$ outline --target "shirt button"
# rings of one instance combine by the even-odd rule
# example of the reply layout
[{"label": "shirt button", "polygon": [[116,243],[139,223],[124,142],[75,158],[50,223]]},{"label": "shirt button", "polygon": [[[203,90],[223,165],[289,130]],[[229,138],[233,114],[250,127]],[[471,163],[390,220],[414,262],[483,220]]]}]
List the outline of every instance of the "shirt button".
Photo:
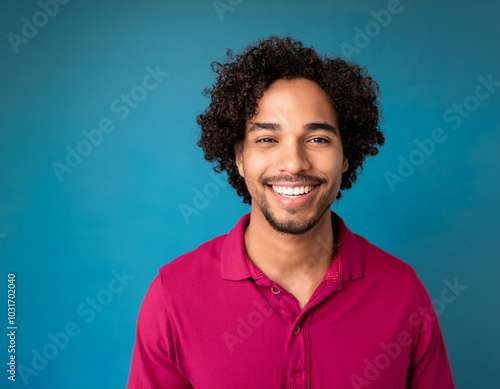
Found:
[{"label": "shirt button", "polygon": [[271,286],[270,288],[273,294],[277,294],[276,295],[281,293],[281,290],[274,286]]},{"label": "shirt button", "polygon": [[300,330],[300,326],[298,324],[296,327],[295,325],[293,332],[295,335],[299,334]]}]

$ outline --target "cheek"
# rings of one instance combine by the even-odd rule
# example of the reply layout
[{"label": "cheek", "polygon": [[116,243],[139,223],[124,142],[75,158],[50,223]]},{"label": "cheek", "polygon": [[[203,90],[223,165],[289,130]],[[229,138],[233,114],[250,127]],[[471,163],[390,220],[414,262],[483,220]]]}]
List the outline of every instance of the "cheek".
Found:
[{"label": "cheek", "polygon": [[266,158],[265,156],[261,154],[253,153],[249,152],[245,157],[245,171],[247,178],[251,178],[253,180],[257,180],[264,174],[268,171],[269,167],[269,162],[270,158]]},{"label": "cheek", "polygon": [[312,164],[315,168],[315,170],[323,172],[326,176],[334,178],[341,174],[344,167],[344,162],[342,153],[333,152],[330,150],[329,152],[316,155],[313,159],[311,159]]}]

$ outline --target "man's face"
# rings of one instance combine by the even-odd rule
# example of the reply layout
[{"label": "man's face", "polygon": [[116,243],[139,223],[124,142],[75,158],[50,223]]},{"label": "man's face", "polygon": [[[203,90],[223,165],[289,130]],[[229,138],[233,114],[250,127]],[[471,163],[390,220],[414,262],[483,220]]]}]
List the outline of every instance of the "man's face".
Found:
[{"label": "man's face", "polygon": [[325,92],[315,82],[305,79],[284,80],[280,79],[273,83],[265,92],[259,103],[256,115],[246,123],[246,134],[243,143],[235,146],[236,160],[240,175],[244,177],[247,188],[252,198],[252,212],[260,212],[273,228],[280,232],[290,234],[302,234],[314,227],[329,210],[339,191],[342,173],[348,169],[348,161],[344,158],[339,127],[336,113]]}]

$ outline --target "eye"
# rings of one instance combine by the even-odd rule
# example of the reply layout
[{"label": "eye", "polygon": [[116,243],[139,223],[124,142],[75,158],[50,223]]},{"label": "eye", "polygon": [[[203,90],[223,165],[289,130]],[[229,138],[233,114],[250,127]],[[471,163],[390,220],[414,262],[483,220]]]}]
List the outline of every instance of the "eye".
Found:
[{"label": "eye", "polygon": [[313,143],[330,143],[330,140],[326,139],[327,138],[315,137],[317,138],[312,138],[310,141]]},{"label": "eye", "polygon": [[256,143],[271,143],[275,141],[274,139],[270,138],[260,138],[262,139],[258,139],[257,138]]}]

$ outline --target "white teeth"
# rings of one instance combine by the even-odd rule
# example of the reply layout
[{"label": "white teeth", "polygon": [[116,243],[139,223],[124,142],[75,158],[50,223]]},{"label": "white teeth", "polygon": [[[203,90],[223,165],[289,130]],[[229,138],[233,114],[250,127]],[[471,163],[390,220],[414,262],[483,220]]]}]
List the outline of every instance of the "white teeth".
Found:
[{"label": "white teeth", "polygon": [[272,188],[279,194],[288,197],[294,197],[309,193],[311,191],[316,187],[314,186],[308,186],[294,187],[278,186],[274,186],[273,184]]}]

